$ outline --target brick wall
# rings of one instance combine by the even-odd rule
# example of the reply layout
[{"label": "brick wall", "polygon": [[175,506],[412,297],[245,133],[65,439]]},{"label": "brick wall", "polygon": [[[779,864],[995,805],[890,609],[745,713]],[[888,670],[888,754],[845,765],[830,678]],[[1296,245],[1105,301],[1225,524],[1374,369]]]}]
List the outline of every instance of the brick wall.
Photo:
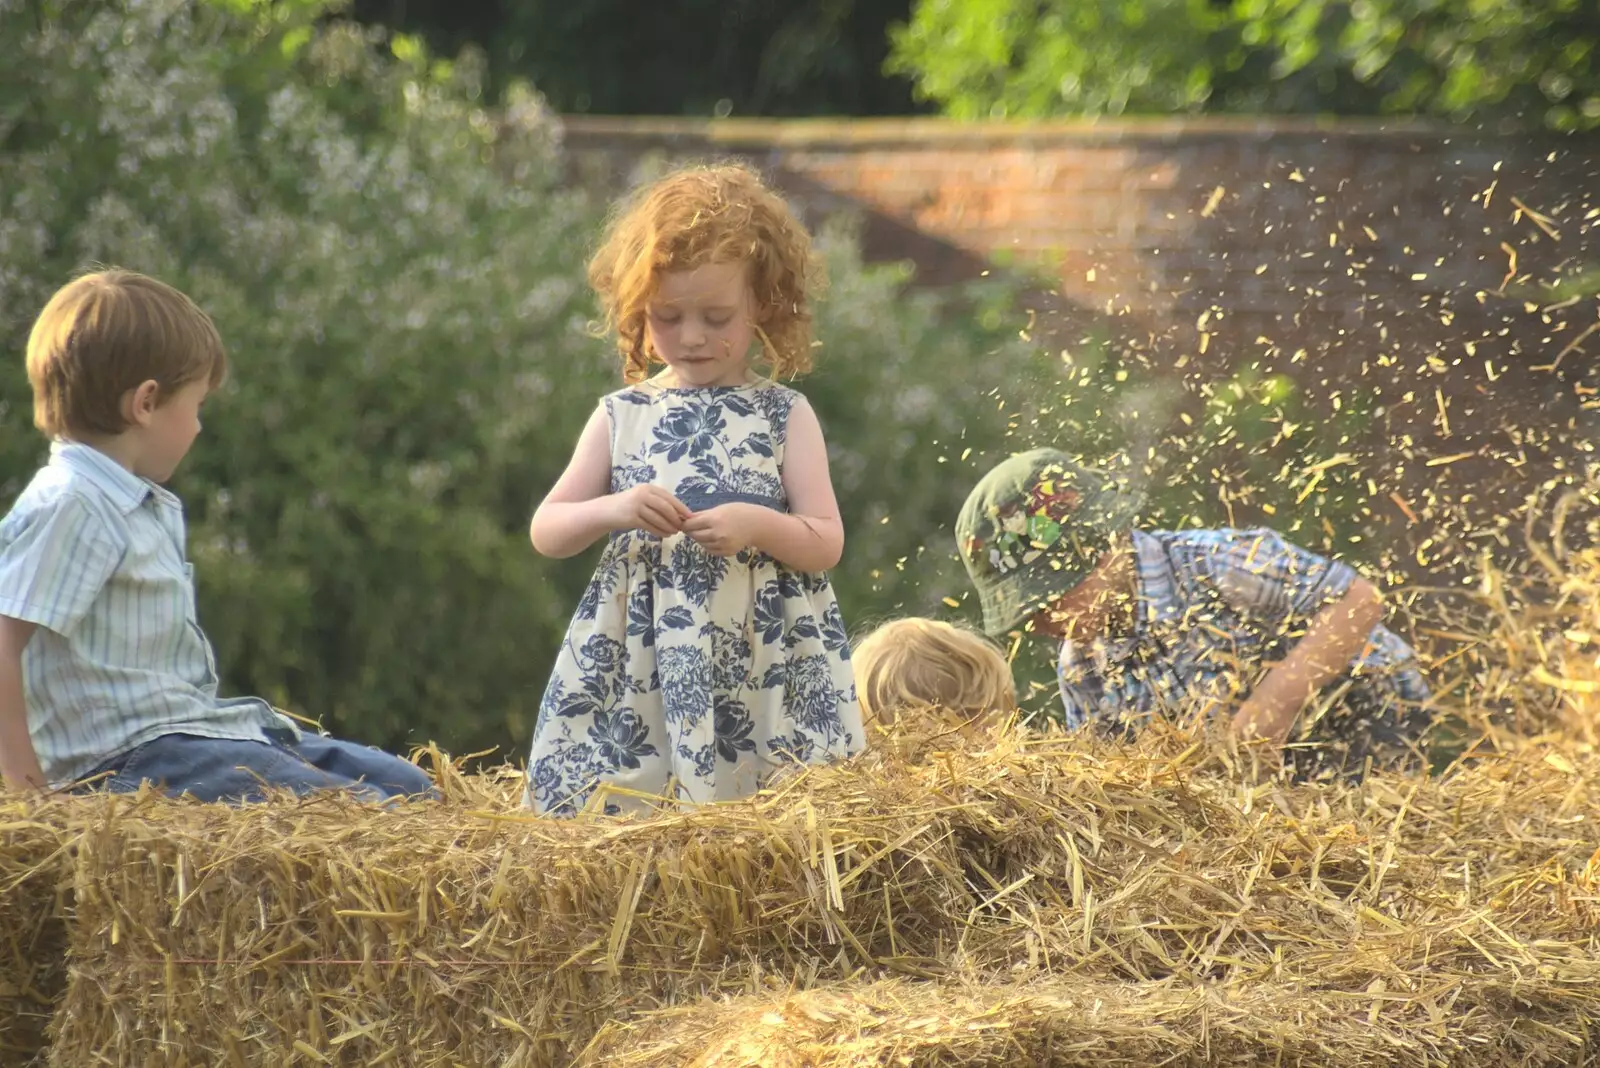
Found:
[{"label": "brick wall", "polygon": [[[1600,269],[1600,140],[1484,133],[1413,123],[1205,120],[963,125],[935,119],[844,121],[695,121],[583,118],[567,121],[565,136],[576,178],[619,186],[646,157],[750,159],[814,216],[842,210],[860,215],[868,258],[914,260],[923,283],[940,284],[973,276],[998,262],[1031,265],[1049,279],[1034,298],[1051,339],[1068,347],[1088,329],[1111,337],[1157,370],[1185,367],[1188,375],[1226,372],[1245,364],[1291,374],[1322,396],[1346,389],[1375,392],[1390,409],[1384,432],[1399,464],[1426,471],[1429,457],[1478,450],[1483,458],[1427,474],[1506,508],[1532,481],[1583,459],[1595,433],[1600,331],[1559,357],[1600,315],[1593,297],[1564,304],[1536,284],[1582,268]],[[1529,434],[1555,433],[1561,446],[1528,467],[1515,461]],[[1437,416],[1440,396],[1452,406],[1448,435]],[[1514,258],[1515,276],[1528,290],[1502,291]]]}]

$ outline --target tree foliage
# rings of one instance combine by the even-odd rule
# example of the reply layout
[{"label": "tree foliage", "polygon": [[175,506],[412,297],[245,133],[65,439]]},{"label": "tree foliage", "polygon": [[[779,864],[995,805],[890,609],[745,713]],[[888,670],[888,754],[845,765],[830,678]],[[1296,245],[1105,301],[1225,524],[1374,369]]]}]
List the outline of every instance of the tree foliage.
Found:
[{"label": "tree foliage", "polygon": [[957,117],[974,118],[1204,111],[1245,113],[1430,114],[1461,120],[1511,119],[1561,130],[1600,127],[1600,8],[1590,0],[917,0],[909,23],[894,29],[889,69],[915,78],[918,95]]},{"label": "tree foliage", "polygon": [[358,19],[422,35],[437,49],[451,54],[468,45],[488,54],[493,92],[516,77],[531,79],[560,111],[610,114],[778,115],[899,113],[913,109],[909,81],[883,75],[889,23],[907,18],[910,0],[679,0],[673,3],[614,0],[355,0],[351,13]]}]

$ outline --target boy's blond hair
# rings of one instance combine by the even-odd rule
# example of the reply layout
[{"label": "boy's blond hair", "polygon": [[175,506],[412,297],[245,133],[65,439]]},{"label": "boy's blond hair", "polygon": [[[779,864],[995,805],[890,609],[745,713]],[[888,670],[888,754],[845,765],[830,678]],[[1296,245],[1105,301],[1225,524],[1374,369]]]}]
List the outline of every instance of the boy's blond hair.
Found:
[{"label": "boy's blond hair", "polygon": [[1010,712],[1016,709],[1015,686],[1008,662],[996,646],[971,630],[932,619],[913,617],[887,622],[860,640],[851,654],[858,699],[864,716],[886,725],[893,723],[899,710],[939,708],[975,719],[996,712]]},{"label": "boy's blond hair", "polygon": [[27,345],[26,368],[34,396],[34,425],[52,439],[92,433],[117,434],[129,428],[122,409],[123,395],[147,381],[156,381],[162,401],[184,386],[204,379],[215,390],[226,375],[226,353],[212,320],[187,296],[165,283],[128,270],[107,269],[79,277],[56,292],[35,321]]},{"label": "boy's blond hair", "polygon": [[644,380],[659,357],[648,349],[646,309],[657,290],[662,272],[692,270],[708,264],[745,263],[754,297],[758,331],[773,377],[786,378],[809,371],[812,365],[810,300],[825,284],[825,273],[808,234],[785,202],[745,165],[733,163],[682,168],[643,188],[619,205],[589,266],[588,278],[603,307],[605,329],[614,331],[624,362],[624,380],[632,384]]}]

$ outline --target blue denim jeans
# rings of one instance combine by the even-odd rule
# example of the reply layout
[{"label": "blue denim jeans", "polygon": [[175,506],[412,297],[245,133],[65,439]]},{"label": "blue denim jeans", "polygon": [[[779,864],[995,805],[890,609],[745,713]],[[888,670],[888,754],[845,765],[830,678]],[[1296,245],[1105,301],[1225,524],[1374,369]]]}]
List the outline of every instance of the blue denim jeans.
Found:
[{"label": "blue denim jeans", "polygon": [[288,790],[301,795],[323,790],[347,790],[374,802],[402,796],[438,796],[428,775],[418,767],[392,754],[351,742],[305,733],[296,739],[288,732],[270,731],[268,741],[229,740],[182,734],[162,735],[104,763],[86,778],[100,777],[87,788],[121,792],[135,791],[143,782],[151,782],[172,797],[187,794],[201,801],[249,802],[264,800],[269,790]]}]

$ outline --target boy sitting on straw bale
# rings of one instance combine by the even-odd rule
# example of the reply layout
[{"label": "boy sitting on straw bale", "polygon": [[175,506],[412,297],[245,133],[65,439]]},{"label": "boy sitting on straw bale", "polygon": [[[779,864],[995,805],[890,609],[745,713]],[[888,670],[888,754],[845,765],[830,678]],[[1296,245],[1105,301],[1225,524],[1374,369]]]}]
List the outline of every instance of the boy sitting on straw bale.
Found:
[{"label": "boy sitting on straw bale", "polygon": [[206,801],[257,799],[270,787],[301,792],[343,787],[375,799],[431,792],[431,781],[421,769],[395,756],[348,742],[305,734],[260,698],[219,698],[213,652],[196,620],[192,566],[187,562],[183,505],[163,487],[199,435],[201,403],[225,378],[226,356],[213,322],[188,297],[160,282],[128,271],[112,270],[80,277],[55,293],[32,328],[26,357],[37,427],[52,439],[50,456],[0,524],[0,775],[12,789],[100,781],[111,790],[133,790],[144,780]]},{"label": "boy sitting on straw bale", "polygon": [[958,726],[983,729],[1012,714],[1016,708],[1015,688],[1009,664],[996,646],[983,637],[964,628],[928,618],[910,617],[885,623],[858,641],[851,658],[856,689],[865,722],[886,729],[900,723],[901,713],[933,710],[958,718]]},{"label": "boy sitting on straw bale", "polygon": [[964,503],[956,528],[959,551],[981,600],[985,630],[995,636],[1020,629],[1062,639],[1057,671],[1067,727],[1094,723],[1127,734],[1150,716],[1204,719],[1223,711],[1235,736],[1274,749],[1294,740],[1288,755],[1297,775],[1362,775],[1367,762],[1407,763],[1430,720],[1423,707],[1430,694],[1410,646],[1380,624],[1384,609],[1377,589],[1348,566],[1296,547],[1271,530],[1140,531],[1132,528],[1141,495],[1055,450],[1041,449],[1013,456],[986,474]]}]

